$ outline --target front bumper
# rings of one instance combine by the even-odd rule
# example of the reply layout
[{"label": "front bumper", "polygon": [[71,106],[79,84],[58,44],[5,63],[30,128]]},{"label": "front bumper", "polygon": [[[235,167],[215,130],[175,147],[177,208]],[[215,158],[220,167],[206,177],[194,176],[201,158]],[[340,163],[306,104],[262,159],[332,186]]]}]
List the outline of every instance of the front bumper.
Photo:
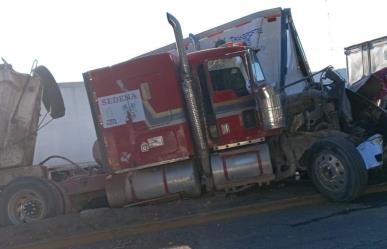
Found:
[{"label": "front bumper", "polygon": [[383,140],[382,135],[378,134],[375,134],[362,143],[357,146],[357,148],[363,159],[367,170],[378,167],[383,165]]}]

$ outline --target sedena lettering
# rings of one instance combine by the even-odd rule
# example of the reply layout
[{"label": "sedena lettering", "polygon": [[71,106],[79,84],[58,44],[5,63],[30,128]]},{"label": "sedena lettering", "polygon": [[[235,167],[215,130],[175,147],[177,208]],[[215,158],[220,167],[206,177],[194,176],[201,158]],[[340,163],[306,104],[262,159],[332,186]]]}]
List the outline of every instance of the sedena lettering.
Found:
[{"label": "sedena lettering", "polygon": [[137,99],[137,98],[136,94],[132,93],[127,93],[127,94],[119,96],[117,96],[106,98],[101,100],[102,105],[108,105],[115,104],[119,103],[133,100]]},{"label": "sedena lettering", "polygon": [[129,91],[112,95],[100,97],[98,101],[99,106],[104,128],[108,128],[127,124],[129,122],[137,122],[145,120],[145,115],[140,91],[138,89]]}]

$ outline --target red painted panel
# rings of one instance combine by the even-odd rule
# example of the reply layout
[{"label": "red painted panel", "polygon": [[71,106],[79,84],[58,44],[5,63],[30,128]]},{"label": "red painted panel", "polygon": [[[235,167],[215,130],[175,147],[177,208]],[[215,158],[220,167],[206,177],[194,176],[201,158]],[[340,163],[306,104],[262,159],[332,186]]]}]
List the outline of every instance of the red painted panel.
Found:
[{"label": "red painted panel", "polygon": [[[124,94],[139,91],[142,104],[136,105],[135,109],[143,114],[138,116],[140,120],[134,120],[133,115],[128,115],[128,120],[120,125],[105,126],[100,122],[99,127],[107,150],[109,165],[113,170],[119,170],[127,168],[133,168],[189,156],[193,154],[193,149],[188,126],[183,111],[183,100],[181,94],[180,82],[175,57],[166,53],[129,61],[112,66],[91,71],[91,87],[96,98],[94,103],[101,121],[106,119],[107,114],[111,109],[101,110],[97,101],[99,98],[119,94]],[[122,103],[124,108],[131,108],[133,102]],[[112,100],[108,99],[106,103],[111,104],[122,99],[118,98]],[[113,117],[118,116],[114,113],[117,108],[112,108]]]},{"label": "red painted panel", "polygon": [[[168,53],[164,53],[125,62],[109,67],[99,69],[89,72],[91,77],[90,84],[96,100],[92,103],[100,117],[98,128],[101,132],[106,147],[109,166],[114,170],[138,167],[194,155],[189,126],[184,115],[184,103],[182,95],[177,61],[177,57]],[[234,92],[229,90],[214,92],[209,85],[212,105],[216,113],[217,124],[220,136],[216,139],[209,139],[208,144],[217,146],[265,137],[270,135],[277,134],[279,130],[264,131],[260,126],[251,128],[245,128],[242,119],[242,111],[247,110],[255,110],[254,96],[237,96]],[[189,54],[190,65],[194,75],[198,65],[208,60],[243,53],[246,48],[242,47],[229,47],[201,51]],[[230,131],[222,134],[221,124],[227,124]],[[115,117],[118,113],[124,113],[118,120],[109,116]],[[101,97],[109,105],[103,106]],[[141,98],[141,102],[134,102]],[[110,109],[111,105],[116,107]],[[128,109],[131,114],[127,114]]]}]

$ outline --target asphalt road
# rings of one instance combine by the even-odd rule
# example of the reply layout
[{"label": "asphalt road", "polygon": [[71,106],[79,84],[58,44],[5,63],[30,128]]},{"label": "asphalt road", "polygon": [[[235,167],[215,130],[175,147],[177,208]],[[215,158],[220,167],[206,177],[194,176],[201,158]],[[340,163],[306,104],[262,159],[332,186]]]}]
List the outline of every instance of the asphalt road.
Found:
[{"label": "asphalt road", "polygon": [[294,248],[323,249],[346,248],[350,249],[375,248],[387,248],[387,193],[382,193],[368,195],[362,198],[355,203],[349,204],[337,204],[329,203],[262,214],[242,217],[214,222],[203,225],[199,225],[128,237],[95,243],[86,246],[72,247],[70,249],[113,249],[136,248],[161,248],[202,249],[225,248],[229,249],[248,248]]},{"label": "asphalt road", "polygon": [[0,248],[15,249],[57,249],[61,248],[76,249],[109,249],[142,248],[196,249],[205,248],[335,248],[387,248],[387,185],[380,185],[368,188],[365,195],[353,203],[347,204],[330,203],[317,194],[308,182],[289,183],[260,188],[235,196],[211,195],[196,199],[179,200],[151,205],[118,209],[101,208],[44,220],[34,223],[0,228]]}]

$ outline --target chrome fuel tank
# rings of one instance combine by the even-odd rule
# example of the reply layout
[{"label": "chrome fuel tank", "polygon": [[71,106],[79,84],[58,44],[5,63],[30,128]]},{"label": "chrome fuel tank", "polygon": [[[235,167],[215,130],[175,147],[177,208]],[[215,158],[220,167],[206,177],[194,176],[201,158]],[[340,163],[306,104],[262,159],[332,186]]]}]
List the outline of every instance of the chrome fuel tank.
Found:
[{"label": "chrome fuel tank", "polygon": [[194,196],[200,195],[200,182],[192,160],[187,160],[181,162],[133,171],[133,172],[117,174],[109,176],[106,182],[106,192],[108,200],[110,206],[115,207],[119,207],[131,203],[150,200],[174,194],[178,194]]},{"label": "chrome fuel tank", "polygon": [[253,183],[267,183],[274,179],[268,144],[261,144],[252,146],[238,150],[215,154],[211,155],[211,164],[214,182],[217,190],[219,190],[231,187]]}]

